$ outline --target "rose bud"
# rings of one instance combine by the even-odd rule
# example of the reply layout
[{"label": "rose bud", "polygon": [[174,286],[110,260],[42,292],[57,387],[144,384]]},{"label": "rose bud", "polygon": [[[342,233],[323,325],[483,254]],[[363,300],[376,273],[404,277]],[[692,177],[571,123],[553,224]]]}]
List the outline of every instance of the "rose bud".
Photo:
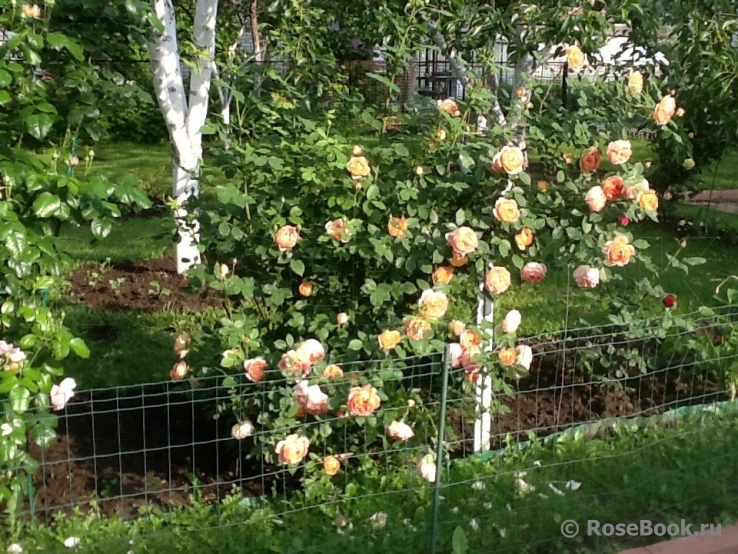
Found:
[{"label": "rose bud", "polygon": [[676,301],[676,296],[672,294],[668,294],[668,295],[664,297],[662,301],[665,307],[667,308],[671,308],[675,305]]},{"label": "rose bud", "polygon": [[619,218],[619,222],[622,226],[626,226],[630,223],[630,219],[625,215],[624,215]]}]

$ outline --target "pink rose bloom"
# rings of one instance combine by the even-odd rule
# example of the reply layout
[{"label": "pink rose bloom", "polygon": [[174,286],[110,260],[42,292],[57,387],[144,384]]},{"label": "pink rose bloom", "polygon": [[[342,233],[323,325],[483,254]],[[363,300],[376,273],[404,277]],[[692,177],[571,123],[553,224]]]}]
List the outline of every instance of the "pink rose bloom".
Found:
[{"label": "pink rose bloom", "polygon": [[71,378],[66,378],[58,385],[53,385],[50,394],[50,398],[52,406],[55,411],[59,411],[64,409],[69,401],[74,395],[74,390],[76,387],[76,381]]},{"label": "pink rose bloom", "polygon": [[627,162],[630,158],[632,154],[632,150],[630,141],[624,140],[617,140],[609,143],[607,150],[607,154],[610,161],[613,165],[621,165]]},{"label": "pink rose bloom", "polygon": [[280,251],[283,252],[292,249],[300,239],[297,228],[290,225],[286,225],[277,230],[273,238]]},{"label": "pink rose bloom", "polygon": [[593,187],[586,193],[585,200],[592,212],[601,212],[605,207],[607,203],[607,198],[602,187],[598,185]]},{"label": "pink rose bloom", "polygon": [[322,392],[318,385],[309,385],[308,380],[303,380],[296,385],[293,390],[294,397],[298,405],[311,415],[320,415],[326,413],[328,408],[328,396]]},{"label": "pink rose bloom", "polygon": [[457,368],[461,367],[461,359],[464,351],[462,346],[458,343],[451,343],[449,346],[451,361],[451,365],[453,368]]},{"label": "pink rose bloom", "polygon": [[600,282],[600,270],[587,265],[582,265],[575,269],[573,276],[578,286],[582,288],[595,288]]},{"label": "pink rose bloom", "polygon": [[387,428],[387,436],[392,439],[397,440],[404,442],[408,441],[414,436],[414,432],[410,426],[403,422],[393,421]]},{"label": "pink rose bloom", "polygon": [[501,325],[502,331],[507,334],[516,332],[522,322],[522,318],[521,313],[517,310],[511,310],[505,317]]},{"label": "pink rose bloom", "polygon": [[515,348],[516,354],[516,364],[522,366],[528,371],[532,362],[533,356],[532,350],[530,346],[524,345]]},{"label": "pink rose bloom", "polygon": [[532,283],[540,282],[545,276],[547,272],[547,268],[545,264],[534,262],[530,262],[525,265],[521,271],[521,277],[524,281]]},{"label": "pink rose bloom", "polygon": [[321,360],[325,357],[325,351],[320,342],[314,339],[308,339],[297,346],[296,350],[299,356],[306,358],[312,363],[315,363]]},{"label": "pink rose bloom", "polygon": [[435,482],[437,469],[434,461],[432,455],[427,455],[418,462],[417,468],[421,476],[424,479],[432,483]]}]

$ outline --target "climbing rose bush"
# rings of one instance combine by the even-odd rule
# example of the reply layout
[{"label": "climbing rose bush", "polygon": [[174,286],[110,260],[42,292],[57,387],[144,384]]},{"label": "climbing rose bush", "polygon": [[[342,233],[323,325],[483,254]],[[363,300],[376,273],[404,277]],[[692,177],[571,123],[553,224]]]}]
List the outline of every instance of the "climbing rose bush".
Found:
[{"label": "climbing rose bush", "polygon": [[[305,466],[307,482],[328,482],[342,471],[373,468],[372,452],[396,450],[389,464],[414,464],[425,479],[436,476],[433,449],[435,415],[427,408],[428,394],[408,383],[418,363],[446,350],[455,375],[454,390],[467,394],[488,374],[496,391],[512,395],[514,381],[526,377],[537,356],[534,348],[517,340],[527,315],[520,309],[490,321],[476,321],[479,286],[489,299],[515,291],[533,296],[554,268],[568,272],[584,296],[606,307],[617,322],[631,319],[661,300],[664,290],[646,276],[626,298],[618,286],[628,265],[637,264],[653,277],[658,275],[647,255],[648,242],[634,239],[624,225],[656,218],[659,197],[651,190],[624,131],[635,117],[649,118],[652,126],[668,125],[679,133],[673,105],[657,84],[633,73],[598,88],[597,108],[562,113],[541,89],[523,89],[513,98],[509,116],[528,126],[526,152],[511,126],[476,127],[478,113],[489,109],[489,92],[471,87],[466,101],[447,99],[392,116],[342,98],[350,106],[351,136],[336,122],[336,109],[312,110],[292,83],[280,81],[280,96],[251,98],[268,120],[258,136],[234,123],[220,133],[230,146],[214,154],[229,183],[215,187],[217,207],[202,210],[202,249],[206,263],[192,271],[194,278],[221,292],[230,307],[219,328],[225,350],[219,367],[204,372],[221,372],[231,393],[228,403],[239,425],[252,421],[256,432],[240,439],[253,441],[251,453],[293,470]],[[573,70],[584,66],[586,54],[574,44],[565,51]],[[226,276],[216,269],[223,262],[234,268]],[[531,165],[528,152],[536,152],[541,160]],[[441,370],[437,355],[432,372]]]}]

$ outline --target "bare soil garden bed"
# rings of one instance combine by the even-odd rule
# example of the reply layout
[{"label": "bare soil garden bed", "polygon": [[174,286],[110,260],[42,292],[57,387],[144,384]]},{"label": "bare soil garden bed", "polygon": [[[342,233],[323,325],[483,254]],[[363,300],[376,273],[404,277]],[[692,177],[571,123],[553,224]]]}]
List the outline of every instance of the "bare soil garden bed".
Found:
[{"label": "bare soil garden bed", "polygon": [[[41,516],[96,501],[104,513],[120,512],[124,517],[135,517],[143,506],[173,507],[191,504],[191,494],[206,502],[216,502],[235,490],[252,497],[289,492],[299,487],[299,482],[282,468],[270,467],[247,455],[248,443],[240,451],[239,443],[230,438],[228,426],[204,413],[204,405],[190,402],[183,394],[162,392],[128,397],[115,397],[108,394],[79,395],[60,419],[58,435],[51,448],[45,452],[35,449],[32,455],[43,462],[34,479],[36,513]],[[519,390],[514,398],[500,397],[510,412],[494,416],[492,424],[492,448],[501,448],[508,432],[519,440],[526,440],[528,431],[545,436],[579,424],[606,418],[655,414],[663,411],[663,406],[675,407],[722,399],[715,386],[696,384],[691,374],[680,377],[677,370],[656,375],[633,377],[621,388],[598,384],[572,382],[569,378],[562,386],[560,371],[545,364],[533,368],[529,377],[520,382]],[[474,425],[472,399],[451,405],[447,419],[453,458],[465,457],[472,453]]]}]

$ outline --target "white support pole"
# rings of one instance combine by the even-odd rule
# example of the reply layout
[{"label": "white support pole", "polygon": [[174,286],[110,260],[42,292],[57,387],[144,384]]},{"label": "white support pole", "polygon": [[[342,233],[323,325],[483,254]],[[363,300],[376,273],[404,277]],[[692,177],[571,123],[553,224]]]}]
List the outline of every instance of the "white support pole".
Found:
[{"label": "white support pole", "polygon": [[[491,425],[491,417],[490,412],[492,397],[492,380],[488,373],[487,368],[483,368],[475,390],[475,408],[476,418],[474,428],[474,452],[478,453],[490,449]],[[494,304],[484,296],[484,274],[480,278],[479,287],[480,293],[477,314],[477,324],[480,328],[485,321],[492,324],[494,320]],[[484,332],[487,336],[483,343],[485,352],[491,352],[494,348],[493,333],[494,333],[492,325]]]}]

